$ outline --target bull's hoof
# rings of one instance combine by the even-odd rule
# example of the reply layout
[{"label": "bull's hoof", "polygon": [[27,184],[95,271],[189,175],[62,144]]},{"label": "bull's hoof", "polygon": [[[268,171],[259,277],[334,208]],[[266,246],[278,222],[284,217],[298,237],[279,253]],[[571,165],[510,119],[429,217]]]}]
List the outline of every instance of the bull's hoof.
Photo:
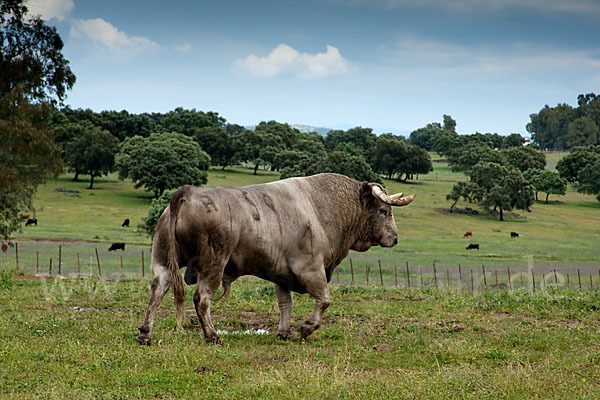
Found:
[{"label": "bull's hoof", "polygon": [[287,330],[289,331],[278,332],[278,335],[279,339],[286,341],[288,340],[292,340],[294,337],[294,335],[291,330]]},{"label": "bull's hoof", "polygon": [[319,326],[318,324],[307,322],[306,322],[301,325],[300,330],[301,338],[303,339],[307,337],[315,331]]},{"label": "bull's hoof", "polygon": [[205,341],[208,343],[218,345],[222,345],[223,343],[223,342],[219,336],[215,335],[216,336],[209,337],[205,337]]},{"label": "bull's hoof", "polygon": [[141,334],[139,335],[138,335],[137,339],[140,345],[144,345],[148,346],[151,345],[151,338],[148,336]]}]

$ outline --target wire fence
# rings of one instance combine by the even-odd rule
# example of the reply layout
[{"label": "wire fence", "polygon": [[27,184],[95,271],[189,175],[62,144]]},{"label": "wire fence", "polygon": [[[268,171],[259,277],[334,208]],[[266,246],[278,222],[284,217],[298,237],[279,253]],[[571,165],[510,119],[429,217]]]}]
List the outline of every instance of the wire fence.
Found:
[{"label": "wire fence", "polygon": [[[335,270],[330,278],[330,284],[349,286],[371,286],[417,288],[458,289],[474,291],[487,290],[511,290],[524,288],[534,292],[551,288],[577,290],[597,290],[600,286],[600,265],[593,263],[583,263],[569,264],[562,263],[544,264],[535,264],[532,257],[528,263],[500,265],[496,264],[488,265],[413,265],[407,260],[398,260],[398,264],[386,265],[379,260],[375,263],[356,265],[351,258],[347,258]],[[84,278],[93,277],[110,280],[128,278],[147,278],[153,276],[150,270],[151,246],[125,244],[122,249],[110,250],[110,246],[104,243],[92,244],[85,242],[57,242],[23,241],[13,243],[0,254],[0,265],[4,268],[16,267],[20,274],[44,277],[54,276]]]}]

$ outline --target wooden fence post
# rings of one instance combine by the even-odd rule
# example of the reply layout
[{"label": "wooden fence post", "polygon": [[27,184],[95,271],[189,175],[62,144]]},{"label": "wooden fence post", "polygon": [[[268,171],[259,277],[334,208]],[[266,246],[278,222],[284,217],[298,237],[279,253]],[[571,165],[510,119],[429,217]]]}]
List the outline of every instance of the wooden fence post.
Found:
[{"label": "wooden fence post", "polygon": [[144,278],[145,273],[144,269],[145,271],[144,258],[144,253],[143,249],[141,253],[142,257],[142,278]]},{"label": "wooden fence post", "polygon": [[449,269],[446,270],[447,283],[447,287],[448,289],[450,288],[450,284]]},{"label": "wooden fence post", "polygon": [[97,260],[97,265],[99,276],[99,278],[102,278],[101,271],[101,267],[98,252],[97,248],[95,248],[95,252]]},{"label": "wooden fence post", "polygon": [[39,251],[36,251],[36,274],[39,274]]},{"label": "wooden fence post", "polygon": [[471,292],[474,292],[474,284],[473,271],[474,270],[470,269],[471,285]]},{"label": "wooden fence post", "polygon": [[369,279],[370,267],[369,265],[365,265],[366,281],[367,287],[369,284]]},{"label": "wooden fence post", "polygon": [[582,288],[581,281],[580,271],[578,268],[577,273],[578,271],[578,277],[579,289],[581,292]]},{"label": "wooden fence post", "polygon": [[546,283],[545,274],[542,273],[543,283],[543,288],[544,288],[546,287]]},{"label": "wooden fence post", "polygon": [[521,288],[523,288],[523,273],[520,273],[520,278]]},{"label": "wooden fence post", "polygon": [[58,274],[60,277],[61,273],[62,255],[62,247],[63,246],[59,245],[59,250],[58,267]]},{"label": "wooden fence post", "polygon": [[120,258],[121,274],[121,278],[125,277],[124,276],[123,258],[123,257],[121,254]]},{"label": "wooden fence post", "polygon": [[462,273],[461,264],[458,264],[459,274],[459,280],[462,285]]},{"label": "wooden fence post", "polygon": [[532,276],[533,290],[534,294],[536,290],[535,275],[533,267],[531,271]]},{"label": "wooden fence post", "polygon": [[80,255],[81,254],[77,253],[77,270],[78,278],[81,278],[80,271]]},{"label": "wooden fence post", "polygon": [[395,287],[399,286],[398,285],[397,276],[397,267],[395,264],[394,268],[395,280]]},{"label": "wooden fence post", "polygon": [[380,278],[380,282],[381,286],[384,286],[383,282],[382,273],[381,261],[379,259],[378,261],[379,270]]},{"label": "wooden fence post", "polygon": [[508,265],[507,267],[508,279],[509,285],[509,289],[512,290],[512,284],[510,271],[510,267]]},{"label": "wooden fence post", "polygon": [[408,261],[406,261],[406,267],[407,279],[409,289],[411,287],[410,278],[409,268]]},{"label": "wooden fence post", "polygon": [[570,278],[568,272],[567,275],[567,289],[570,290]]},{"label": "wooden fence post", "polygon": [[419,267],[420,280],[421,284],[421,288],[425,287],[424,286],[423,277],[422,271],[422,267]]},{"label": "wooden fence post", "polygon": [[555,284],[559,283],[558,282],[557,280],[557,276],[556,269],[554,269]]},{"label": "wooden fence post", "polygon": [[52,258],[50,258],[49,265],[49,275],[52,275]]},{"label": "wooden fence post", "polygon": [[496,288],[498,288],[498,272],[499,271],[495,270],[495,280]]},{"label": "wooden fence post", "polygon": [[352,286],[355,286],[354,274],[352,260],[351,258],[349,259],[350,263],[351,274],[352,282]]},{"label": "wooden fence post", "polygon": [[437,277],[436,266],[434,262],[433,265],[434,279],[435,287],[438,288]]},{"label": "wooden fence post", "polygon": [[15,249],[16,265],[16,266],[17,271],[19,267],[19,257],[18,246],[18,242],[15,242]]},{"label": "wooden fence post", "polygon": [[486,276],[485,269],[484,265],[482,263],[482,269],[484,281],[484,286],[487,290],[487,280]]},{"label": "wooden fence post", "polygon": [[589,275],[590,281],[590,289],[593,289],[593,283],[592,274]]}]

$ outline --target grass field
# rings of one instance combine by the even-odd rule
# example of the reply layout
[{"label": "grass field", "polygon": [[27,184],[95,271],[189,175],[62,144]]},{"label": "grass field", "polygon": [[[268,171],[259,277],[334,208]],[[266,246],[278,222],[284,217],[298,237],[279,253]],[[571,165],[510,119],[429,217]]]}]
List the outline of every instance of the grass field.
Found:
[{"label": "grass field", "polygon": [[[434,172],[408,184],[385,181],[390,192],[418,193],[412,205],[395,210],[401,243],[392,249],[373,248],[365,253],[350,253],[331,283],[332,301],[321,328],[306,340],[281,341],[275,335],[279,314],[271,284],[248,276],[234,283],[230,299],[213,305],[212,313],[216,328],[226,332],[223,346],[205,345],[191,302],[193,287],[186,287],[187,316],[183,332],[177,331],[170,292],[158,310],[152,347],[140,347],[135,339],[149,295],[150,237],[136,229],[151,202],[150,195],[113,175],[97,180],[93,191],[87,190],[87,182],[72,182],[67,174],[39,188],[35,201],[38,227],[26,227],[15,239],[19,247],[19,269],[15,270],[15,247],[0,255],[0,398],[31,399],[176,399],[311,398],[434,399],[463,398],[600,399],[600,248],[600,203],[592,196],[581,195],[570,188],[565,197],[551,196],[550,204],[536,203],[532,212],[508,213],[506,223],[484,213],[469,216],[447,213],[450,203],[444,199],[454,183],[466,177],[452,172],[444,162],[436,162]],[[278,180],[277,174],[261,170],[256,177],[244,168],[210,169],[209,185],[240,186]],[[296,331],[315,305],[308,295],[295,295],[291,329]],[[33,278],[38,262],[41,275],[48,274],[51,257],[55,276],[58,270],[59,245],[63,279]],[[107,252],[110,242],[127,242],[125,251]],[[553,168],[562,154],[548,154],[548,168]],[[412,286],[408,289],[404,263],[409,262]],[[468,243],[480,243],[480,252],[466,252]],[[578,291],[577,270],[581,270],[583,287],[594,289]],[[504,290],[492,290],[496,271]],[[354,265],[356,286],[351,286],[350,258]],[[506,287],[508,267],[512,268],[512,289]],[[96,249],[102,265],[102,279],[98,279]],[[380,286],[378,265],[381,261],[385,287]],[[131,219],[131,228],[120,228],[124,218]],[[141,279],[142,252],[145,258],[145,279]],[[398,266],[399,287],[395,287],[394,266]],[[269,334],[242,334],[264,328]],[[365,264],[370,265],[370,281],[367,286]],[[511,240],[509,232],[518,231],[522,236]],[[79,255],[81,279],[75,279]],[[462,238],[466,230],[474,232],[471,239]],[[458,264],[462,265],[463,281],[458,279]],[[474,270],[474,286],[470,287],[470,270]],[[431,268],[436,265],[438,289]],[[552,284],[557,268],[559,284]],[[58,187],[78,192],[55,191]]]},{"label": "grass field", "polygon": [[[456,268],[460,264],[466,268],[478,268],[483,264],[493,266],[509,265],[524,271],[530,262],[542,270],[563,269],[570,265],[592,270],[600,265],[600,250],[598,246],[600,231],[600,203],[592,196],[578,193],[570,187],[566,196],[551,196],[548,204],[536,202],[530,213],[520,210],[507,214],[505,223],[483,212],[476,216],[449,214],[450,202],[444,198],[456,181],[466,179],[463,174],[453,173],[445,162],[435,162],[433,172],[407,184],[391,181],[385,182],[391,192],[417,193],[417,198],[411,205],[395,211],[400,237],[400,244],[392,249],[374,248],[365,253],[352,252],[342,264],[342,270],[348,270],[350,257],[356,265],[376,265],[379,261],[389,270],[395,265],[403,265],[407,262],[413,267],[431,268],[433,263],[445,268]],[[144,233],[136,230],[136,225],[141,224],[151,200],[150,194],[140,189],[134,189],[130,181],[118,181],[115,174],[97,180],[95,190],[87,190],[87,182],[72,183],[68,174],[39,188],[35,203],[39,226],[24,228],[16,240],[39,239],[67,242],[72,241],[100,242],[89,246],[88,252],[94,253],[94,247],[107,248],[110,242],[123,242],[140,245],[132,256],[126,255],[125,269],[138,270],[140,250],[150,244],[150,238]],[[248,169],[229,168],[209,170],[208,185],[240,186],[278,180],[278,174],[261,170],[256,177]],[[553,168],[563,153],[548,153],[548,167]],[[480,243],[480,251],[465,251],[469,243]],[[121,229],[123,218],[130,218],[132,227],[128,229]],[[75,194],[56,191],[57,187],[80,191]],[[462,238],[464,231],[473,231],[473,239]],[[510,231],[517,231],[522,237],[511,240]],[[44,254],[44,263],[48,264],[50,254]],[[459,207],[473,206],[467,203],[458,203]],[[34,253],[29,254],[30,261],[34,259]]]},{"label": "grass field", "polygon": [[[135,339],[148,295],[148,283],[137,279],[112,282],[93,280],[39,280],[17,279],[8,271],[0,272],[0,398],[22,399],[159,399],[239,399],[250,398],[273,399],[291,398],[446,399],[452,398],[523,399],[600,399],[600,321],[598,317],[600,302],[599,291],[534,294],[524,291],[470,294],[465,292],[372,288],[334,287],[323,327],[306,340],[279,341],[275,335],[278,313],[272,288],[256,278],[245,278],[235,283],[229,300],[212,306],[216,329],[239,333],[223,334],[223,346],[205,344],[191,305],[191,288],[186,288],[187,317],[183,332],[176,331],[172,297],[167,295],[157,315],[154,342],[150,347],[140,347]],[[312,310],[313,302],[308,296],[295,295],[291,326],[296,329]],[[242,334],[245,330],[268,329],[268,335]]]}]

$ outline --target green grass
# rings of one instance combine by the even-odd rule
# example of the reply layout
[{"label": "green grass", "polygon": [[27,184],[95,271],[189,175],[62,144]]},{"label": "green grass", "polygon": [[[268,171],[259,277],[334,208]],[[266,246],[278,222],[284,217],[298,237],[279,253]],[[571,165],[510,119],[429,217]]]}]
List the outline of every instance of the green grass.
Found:
[{"label": "green grass", "polygon": [[[231,331],[265,328],[271,332],[267,335],[223,334],[224,346],[205,345],[191,305],[191,288],[186,289],[187,317],[183,332],[176,332],[172,298],[168,295],[157,313],[153,346],[140,348],[135,339],[149,293],[148,282],[133,279],[114,282],[91,280],[32,280],[15,278],[8,270],[0,273],[0,397],[17,399],[54,398],[108,399],[189,398],[221,399],[342,398],[405,399],[492,398],[536,399],[555,398],[595,399],[600,397],[600,356],[598,319],[599,291],[534,294],[524,291],[472,294],[456,291],[438,291],[364,287],[332,287],[333,300],[321,328],[306,340],[281,341],[275,336],[278,313],[272,289],[253,277],[235,282],[230,299],[212,306],[216,328]],[[291,326],[296,329],[312,310],[313,302],[307,295],[295,295]],[[379,344],[390,346],[382,351],[373,350]]]}]

